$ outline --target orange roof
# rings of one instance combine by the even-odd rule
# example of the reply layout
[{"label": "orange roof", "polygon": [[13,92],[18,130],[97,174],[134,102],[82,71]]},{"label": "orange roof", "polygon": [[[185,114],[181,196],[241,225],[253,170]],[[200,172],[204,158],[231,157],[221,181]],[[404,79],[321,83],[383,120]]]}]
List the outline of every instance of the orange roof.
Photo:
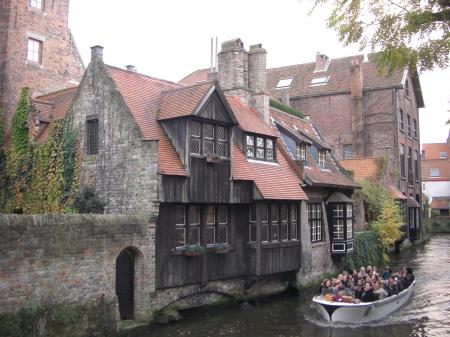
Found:
[{"label": "orange roof", "polygon": [[[450,160],[437,159],[435,160],[421,160],[421,169],[422,181],[450,181]],[[431,169],[439,169],[439,177],[431,177]]]},{"label": "orange roof", "polygon": [[201,103],[203,98],[205,97],[214,84],[214,82],[203,82],[203,83],[187,87],[177,88],[162,92],[159,117],[160,120],[190,115],[194,113]]},{"label": "orange roof", "polygon": [[365,157],[363,158],[358,158],[341,160],[340,163],[345,170],[353,172],[354,179],[365,179],[369,178],[371,179],[375,179],[379,173],[379,169],[376,158],[370,157]]},{"label": "orange roof", "polygon": [[142,133],[144,140],[158,140],[159,136],[158,129],[156,125],[156,113],[159,108],[160,96],[163,91],[179,87],[179,85],[175,83],[151,77],[137,73],[110,66],[106,66],[107,70],[109,74],[116,84],[121,94],[134,117]]},{"label": "orange roof", "polygon": [[390,195],[393,199],[400,200],[406,200],[407,198],[404,194],[399,191],[395,186],[389,186],[389,189]]},{"label": "orange roof", "polygon": [[187,85],[191,85],[199,83],[207,80],[207,75],[211,69],[207,68],[205,69],[201,69],[193,72],[189,74],[178,82]]},{"label": "orange roof", "polygon": [[157,130],[159,135],[158,154],[158,167],[160,173],[166,175],[187,176],[188,174],[185,167],[182,163],[173,145],[166,135],[164,131],[161,126],[157,123]]},{"label": "orange roof", "polygon": [[48,139],[49,127],[49,123],[62,119],[66,116],[67,111],[72,103],[78,88],[79,87],[72,87],[67,89],[61,90],[47,94],[35,97],[32,101],[40,122],[39,129],[36,136],[36,140],[40,143],[44,143]]},{"label": "orange roof", "polygon": [[232,174],[233,180],[240,180],[253,181],[264,199],[293,200],[307,200],[307,196],[301,187],[301,179],[290,166],[282,151],[278,151],[277,159],[278,163],[266,162],[259,162],[255,160],[248,160],[238,147],[234,142],[232,148]]},{"label": "orange roof", "polygon": [[276,137],[278,136],[277,132],[271,127],[262,120],[260,115],[255,108],[249,106],[237,96],[226,96],[227,100],[231,107],[235,115],[241,129],[245,131],[250,132]]},{"label": "orange roof", "polygon": [[440,157],[440,153],[443,152],[447,152],[447,158],[443,159],[444,160],[449,158],[450,154],[450,146],[446,143],[428,143],[422,145],[424,156],[421,160],[428,160],[441,159]]},{"label": "orange roof", "polygon": [[450,209],[450,197],[433,197],[432,201],[430,204],[430,208],[435,209]]}]

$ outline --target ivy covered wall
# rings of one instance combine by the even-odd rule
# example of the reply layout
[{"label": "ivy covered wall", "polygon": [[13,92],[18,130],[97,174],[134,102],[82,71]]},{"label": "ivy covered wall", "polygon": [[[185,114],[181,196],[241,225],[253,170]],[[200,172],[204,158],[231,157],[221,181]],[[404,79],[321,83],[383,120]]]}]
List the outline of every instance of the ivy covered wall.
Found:
[{"label": "ivy covered wall", "polygon": [[55,213],[75,211],[73,204],[75,193],[79,188],[79,180],[80,156],[78,142],[78,131],[72,128],[69,118],[52,123],[47,141],[41,144],[29,139],[29,118],[32,107],[29,88],[23,88],[20,97],[17,108],[12,120],[11,135],[11,143],[8,150],[0,149],[0,171],[4,170],[0,182],[0,211],[4,213]]}]

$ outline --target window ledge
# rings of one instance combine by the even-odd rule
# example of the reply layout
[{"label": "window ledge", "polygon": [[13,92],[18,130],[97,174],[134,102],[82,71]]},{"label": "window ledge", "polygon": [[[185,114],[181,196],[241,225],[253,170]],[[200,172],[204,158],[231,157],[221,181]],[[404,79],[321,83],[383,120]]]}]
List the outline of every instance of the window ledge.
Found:
[{"label": "window ledge", "polygon": [[[299,240],[288,240],[290,241],[272,242],[262,242],[261,247],[263,249],[271,249],[289,247],[297,246],[301,245]],[[256,243],[254,242],[250,242],[252,243],[247,243],[250,249],[256,249]]]},{"label": "window ledge", "polygon": [[273,161],[260,160],[247,158],[247,161],[250,163],[256,164],[260,164],[274,166],[280,166],[277,162]]},{"label": "window ledge", "polygon": [[[179,246],[181,247],[172,248],[170,254],[170,256],[184,256],[185,254],[185,248],[187,246]],[[202,246],[201,247],[203,248],[205,252],[212,253],[214,252],[215,248],[213,245],[207,245],[206,247]],[[235,250],[235,249],[232,245],[228,245],[227,250],[227,252],[231,252]]]},{"label": "window ledge", "polygon": [[312,248],[315,248],[327,246],[327,242],[323,240],[322,241],[312,242],[311,245]]},{"label": "window ledge", "polygon": [[44,68],[42,64],[38,63],[28,60],[26,60],[25,63],[26,65],[41,69],[43,69]]}]

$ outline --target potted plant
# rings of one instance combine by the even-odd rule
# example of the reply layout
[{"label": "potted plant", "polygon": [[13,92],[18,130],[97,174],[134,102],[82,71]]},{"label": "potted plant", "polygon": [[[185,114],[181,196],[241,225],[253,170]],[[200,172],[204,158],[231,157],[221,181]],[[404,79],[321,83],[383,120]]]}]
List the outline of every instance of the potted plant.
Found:
[{"label": "potted plant", "polygon": [[193,244],[191,245],[187,245],[185,246],[184,255],[187,256],[198,256],[202,254],[204,250],[199,244]]},{"label": "potted plant", "polygon": [[208,247],[208,250],[216,254],[224,254],[229,252],[229,247],[228,243],[216,243]]}]

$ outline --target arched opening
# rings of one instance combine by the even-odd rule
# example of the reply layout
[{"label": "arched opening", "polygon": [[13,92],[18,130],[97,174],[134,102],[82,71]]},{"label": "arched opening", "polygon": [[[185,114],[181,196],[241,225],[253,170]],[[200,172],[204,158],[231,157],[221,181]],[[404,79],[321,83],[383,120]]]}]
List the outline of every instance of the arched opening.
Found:
[{"label": "arched opening", "polygon": [[135,293],[135,253],[129,248],[122,250],[116,260],[116,294],[118,298],[120,316],[122,320],[134,319]]}]

